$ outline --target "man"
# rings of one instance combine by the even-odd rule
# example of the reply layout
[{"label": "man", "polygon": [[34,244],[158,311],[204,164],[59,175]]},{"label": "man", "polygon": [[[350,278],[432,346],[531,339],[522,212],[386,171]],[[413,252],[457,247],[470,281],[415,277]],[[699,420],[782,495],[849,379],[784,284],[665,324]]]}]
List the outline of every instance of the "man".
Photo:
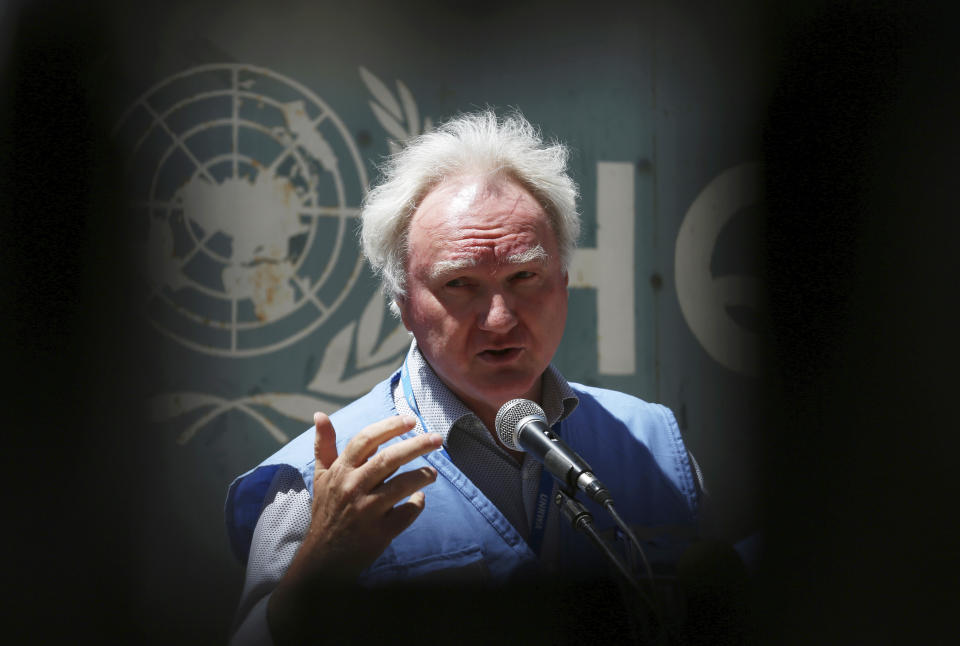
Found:
[{"label": "man", "polygon": [[[698,503],[693,474],[674,418],[668,409],[619,393],[567,383],[550,363],[561,340],[567,310],[567,269],[579,231],[575,185],[566,172],[567,150],[561,144],[545,145],[534,128],[519,115],[501,121],[492,111],[458,117],[417,139],[389,161],[383,182],[367,195],[362,214],[363,250],[413,341],[401,371],[331,418],[317,412],[314,427],[233,484],[227,499],[227,522],[235,553],[248,560],[247,579],[238,614],[237,641],[278,638],[329,610],[328,600],[356,584],[372,590],[390,584],[441,580],[502,586],[548,574],[587,578],[607,575],[601,556],[541,501],[552,500],[554,485],[536,460],[499,442],[494,419],[503,403],[519,397],[540,403],[553,430],[586,459],[608,486],[626,521],[642,527],[693,527]],[[598,528],[611,526],[593,507]]]}]

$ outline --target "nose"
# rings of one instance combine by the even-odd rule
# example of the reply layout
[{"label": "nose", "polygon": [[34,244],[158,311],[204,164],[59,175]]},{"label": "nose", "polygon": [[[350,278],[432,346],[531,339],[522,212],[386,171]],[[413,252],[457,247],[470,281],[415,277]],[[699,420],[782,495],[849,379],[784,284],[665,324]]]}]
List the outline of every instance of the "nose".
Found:
[{"label": "nose", "polygon": [[511,299],[502,293],[497,292],[491,295],[486,307],[479,315],[479,327],[483,330],[498,333],[507,332],[516,325],[517,321]]}]

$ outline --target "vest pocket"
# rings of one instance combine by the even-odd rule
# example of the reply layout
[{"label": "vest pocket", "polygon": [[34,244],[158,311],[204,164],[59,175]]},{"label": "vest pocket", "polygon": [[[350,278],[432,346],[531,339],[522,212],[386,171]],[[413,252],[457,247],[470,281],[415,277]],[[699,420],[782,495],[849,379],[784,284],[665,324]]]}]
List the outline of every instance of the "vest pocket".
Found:
[{"label": "vest pocket", "polygon": [[430,585],[465,584],[482,584],[490,581],[490,574],[483,557],[483,552],[480,546],[472,546],[456,551],[430,555],[400,563],[393,559],[380,559],[361,575],[360,582],[365,585],[379,585],[398,582],[419,583]]}]

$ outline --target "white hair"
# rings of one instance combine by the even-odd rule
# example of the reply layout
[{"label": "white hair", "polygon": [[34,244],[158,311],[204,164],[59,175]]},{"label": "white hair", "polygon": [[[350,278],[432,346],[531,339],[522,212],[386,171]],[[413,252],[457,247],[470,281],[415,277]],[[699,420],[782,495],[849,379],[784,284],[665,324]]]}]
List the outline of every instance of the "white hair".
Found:
[{"label": "white hair", "polygon": [[576,209],[577,186],[567,172],[568,148],[556,141],[545,144],[538,130],[517,112],[501,119],[490,109],[480,112],[460,115],[440,125],[437,129],[414,138],[402,150],[388,158],[381,170],[381,181],[364,198],[361,217],[361,240],[364,254],[375,272],[380,275],[384,292],[390,298],[392,311],[397,314],[396,301],[405,295],[409,224],[415,211],[429,192],[446,179],[469,174],[504,175],[520,183],[535,197],[548,214],[557,239],[562,267],[568,267],[580,233],[580,216]]}]

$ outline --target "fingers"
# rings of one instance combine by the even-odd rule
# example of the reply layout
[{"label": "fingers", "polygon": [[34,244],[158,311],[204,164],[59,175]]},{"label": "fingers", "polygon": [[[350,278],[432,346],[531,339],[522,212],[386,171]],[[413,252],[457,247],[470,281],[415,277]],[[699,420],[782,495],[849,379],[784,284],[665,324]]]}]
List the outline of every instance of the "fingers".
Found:
[{"label": "fingers", "polygon": [[317,465],[314,470],[329,469],[338,456],[336,445],[336,435],[332,424],[329,418],[326,414],[319,412],[314,413],[315,431],[315,439],[314,452]]},{"label": "fingers", "polygon": [[435,433],[428,433],[409,438],[384,448],[371,458],[361,467],[356,470],[362,481],[366,486],[371,488],[379,484],[395,472],[398,468],[416,458],[438,449],[442,443],[442,436]]},{"label": "fingers", "polygon": [[413,523],[425,507],[425,494],[421,491],[415,491],[407,501],[390,509],[384,517],[384,521],[386,525],[385,530],[394,536],[398,535]]},{"label": "fingers", "polygon": [[437,477],[437,471],[432,467],[427,466],[405,472],[396,476],[374,488],[371,493],[379,499],[379,504],[384,511],[392,507],[401,500],[410,496],[419,490],[435,481]]},{"label": "fingers", "polygon": [[348,466],[357,467],[361,465],[372,455],[376,452],[379,446],[389,439],[400,435],[414,428],[416,424],[416,418],[409,416],[392,416],[366,427],[350,440],[344,450],[343,460]]}]

